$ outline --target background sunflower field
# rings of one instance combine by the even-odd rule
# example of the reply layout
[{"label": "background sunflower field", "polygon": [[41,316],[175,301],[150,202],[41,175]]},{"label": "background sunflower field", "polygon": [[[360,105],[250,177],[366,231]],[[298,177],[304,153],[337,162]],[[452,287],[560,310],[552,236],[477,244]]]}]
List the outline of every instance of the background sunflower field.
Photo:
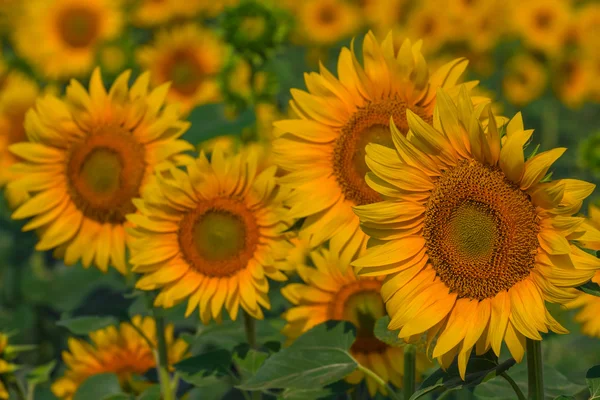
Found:
[{"label": "background sunflower field", "polygon": [[[149,247],[161,252],[158,224],[148,228],[139,216],[138,242],[127,251],[134,257],[122,263],[126,250],[97,248],[91,258],[70,256],[57,237],[71,224],[52,195],[20,215],[14,211],[31,198],[25,184],[41,188],[48,182],[27,178],[31,165],[15,168],[36,157],[8,147],[22,142],[51,143],[59,150],[67,146],[53,136],[99,120],[118,120],[121,127],[142,119],[149,127],[142,133],[160,161],[174,168],[202,152],[197,174],[211,175],[209,161],[236,171],[265,192],[277,191],[267,183],[278,174],[270,166],[271,142],[280,134],[272,123],[297,116],[298,111],[289,106],[293,89],[306,89],[305,73],[337,70],[342,48],[351,48],[362,64],[363,38],[370,32],[381,41],[392,31],[395,50],[401,48],[403,39],[422,40],[421,51],[431,72],[461,56],[470,61],[462,81],[479,81],[472,93],[492,99],[493,113],[510,117],[521,111],[526,128],[535,130],[533,141],[541,151],[563,146],[569,150],[551,168],[552,178],[572,177],[600,184],[600,2],[593,0],[278,0],[0,0],[0,221],[0,399],[40,400],[263,399],[515,399],[514,385],[527,391],[527,366],[508,357],[472,356],[464,381],[454,363],[446,372],[417,349],[404,349],[404,343],[388,330],[380,298],[365,300],[366,309],[349,317],[343,310],[323,316],[307,334],[294,324],[294,314],[315,315],[312,304],[332,302],[330,294],[349,282],[360,282],[352,272],[302,270],[322,262],[350,264],[331,247],[309,258],[309,245],[294,236],[303,220],[285,221],[285,236],[256,262],[273,259],[263,276],[256,279],[250,295],[239,282],[239,294],[229,295],[235,283],[196,283],[204,290],[219,294],[205,301],[198,294],[199,315],[180,302],[187,288],[182,286],[165,295],[159,294],[170,278],[157,275],[155,261],[143,258]],[[549,399],[600,399],[600,304],[576,318],[577,311],[549,303],[550,312],[571,334],[543,334],[545,397]],[[355,357],[380,376],[357,375],[352,350],[366,325],[387,349],[379,359]],[[169,219],[184,201],[165,190],[164,199],[149,194],[138,208],[148,220]],[[404,398],[402,357],[415,357],[420,389]],[[254,295],[254,325],[231,315]],[[65,102],[41,99],[67,98],[79,107],[73,122],[65,117]],[[101,186],[102,170],[112,171],[104,157],[91,173]],[[147,98],[153,112],[137,116],[136,102]],[[47,151],[35,168],[54,172]],[[262,205],[265,215],[280,204],[264,195]],[[600,202],[597,190],[585,202],[582,213]],[[105,87],[112,105],[104,107],[94,103],[101,95]],[[229,243],[237,240],[227,221],[220,221]],[[48,219],[66,219],[62,228],[49,228]],[[248,147],[261,154],[261,162],[244,155]],[[379,291],[382,282],[374,279],[362,283]],[[115,229],[106,243],[115,243],[121,231]],[[87,121],[88,100],[97,108]],[[172,274],[188,274],[173,263]],[[81,242],[81,253],[94,246]],[[152,272],[155,282],[140,277]],[[589,215],[600,227],[600,216]],[[167,357],[170,365],[156,364]],[[165,394],[166,381],[172,392]]]}]

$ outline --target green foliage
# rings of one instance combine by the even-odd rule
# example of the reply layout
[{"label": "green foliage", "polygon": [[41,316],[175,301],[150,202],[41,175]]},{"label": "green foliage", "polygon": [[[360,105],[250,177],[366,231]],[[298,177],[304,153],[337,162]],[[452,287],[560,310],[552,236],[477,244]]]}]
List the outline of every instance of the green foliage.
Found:
[{"label": "green foliage", "polygon": [[119,381],[116,375],[112,373],[105,373],[92,376],[85,380],[79,387],[75,393],[73,400],[89,400],[91,399],[106,400],[113,398],[112,396],[122,394],[122,390],[120,386]]},{"label": "green foliage", "polygon": [[589,400],[593,400],[600,399],[600,365],[596,365],[588,370],[586,374],[586,382],[588,386],[591,396]]},{"label": "green foliage", "polygon": [[213,375],[221,376],[228,375],[232,359],[232,355],[229,351],[222,349],[217,349],[183,360],[174,366],[184,381],[194,384],[199,381],[208,376]]},{"label": "green foliage", "polygon": [[57,325],[64,327],[74,334],[79,335],[85,335],[89,333],[112,325],[116,325],[118,321],[115,317],[110,316],[106,317],[90,316],[80,317],[61,320],[57,322]]},{"label": "green foliage", "polygon": [[358,365],[348,351],[355,338],[354,326],[343,321],[335,324],[327,323],[321,324],[313,328],[301,336],[289,347],[284,349],[268,358],[254,376],[238,387],[244,390],[264,390],[273,388],[300,389],[322,387],[341,379],[356,369]]},{"label": "green foliage", "polygon": [[49,381],[52,372],[57,364],[56,359],[50,362],[36,367],[29,371],[26,375],[26,379],[29,384],[35,385],[44,383]]},{"label": "green foliage", "polygon": [[375,336],[381,341],[391,346],[398,347],[403,346],[406,344],[403,340],[398,337],[399,330],[389,330],[388,326],[390,322],[390,316],[385,316],[378,319],[375,324],[374,331]]},{"label": "green foliage", "polygon": [[598,297],[600,297],[600,285],[594,282],[589,281],[583,285],[577,287],[577,289],[585,293]]}]

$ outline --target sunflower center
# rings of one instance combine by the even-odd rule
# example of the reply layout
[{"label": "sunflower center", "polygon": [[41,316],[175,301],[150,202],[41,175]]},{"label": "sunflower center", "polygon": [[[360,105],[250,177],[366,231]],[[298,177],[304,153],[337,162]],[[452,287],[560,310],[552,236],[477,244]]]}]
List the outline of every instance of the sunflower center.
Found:
[{"label": "sunflower center", "polygon": [[430,262],[444,283],[461,298],[481,299],[494,297],[499,291],[507,290],[528,276],[534,265],[536,252],[539,246],[537,236],[539,228],[537,215],[528,195],[507,179],[501,171],[474,161],[465,161],[447,171],[439,178],[427,204],[423,232]]},{"label": "sunflower center", "polygon": [[182,252],[187,261],[197,270],[205,275],[215,277],[229,276],[246,267],[248,262],[253,256],[259,241],[259,229],[255,218],[250,210],[244,204],[232,199],[224,198],[217,198],[200,203],[197,208],[187,213],[180,222],[179,241]]},{"label": "sunflower center", "polygon": [[195,93],[204,80],[204,68],[194,54],[184,50],[179,50],[174,53],[169,61],[166,65],[166,75],[168,80],[172,81],[172,89],[184,95],[191,95]]},{"label": "sunflower center", "polygon": [[535,18],[535,22],[538,27],[542,29],[544,29],[548,28],[551,24],[552,19],[552,15],[550,11],[543,10],[539,12],[538,13]]},{"label": "sunflower center", "polygon": [[244,35],[246,40],[254,41],[260,38],[265,32],[266,26],[266,22],[264,16],[247,16],[241,21],[240,28],[240,32]]},{"label": "sunflower center", "polygon": [[67,164],[67,178],[70,195],[77,208],[87,217],[102,223],[112,223],[119,224],[125,222],[125,215],[135,211],[132,199],[139,196],[139,191],[146,168],[144,147],[136,141],[130,133],[117,126],[105,126],[92,131],[86,138],[71,147]]},{"label": "sunflower center", "polygon": [[[333,169],[338,183],[342,189],[345,198],[359,205],[369,204],[380,200],[380,196],[368,186],[365,180],[365,175],[369,170],[365,161],[365,148],[368,143],[376,143],[390,148],[394,148],[389,125],[391,116],[399,131],[405,134],[409,131],[406,116],[407,104],[397,99],[389,99],[376,103],[370,103],[356,111],[349,120],[341,129],[340,135],[335,145],[333,159]],[[426,115],[424,111],[417,107],[411,107],[412,111],[416,113],[426,121],[431,122],[432,118]]]},{"label": "sunflower center", "polygon": [[83,48],[89,46],[95,39],[99,30],[98,17],[94,11],[84,7],[75,7],[63,11],[62,15],[58,20],[58,29],[62,40],[72,47],[77,48]]},{"label": "sunflower center", "polygon": [[329,313],[329,319],[338,320],[345,320],[350,322],[355,325],[357,332],[356,338],[351,347],[351,351],[363,353],[382,352],[386,350],[387,345],[375,337],[374,332],[374,328],[376,320],[386,315],[384,303],[379,293],[381,286],[381,281],[367,279],[365,280],[355,281],[344,286],[337,294],[335,303],[330,306]]},{"label": "sunflower center", "polygon": [[322,24],[327,25],[333,23],[336,19],[336,12],[335,8],[327,6],[326,6],[322,8],[321,7],[319,14],[319,20]]}]

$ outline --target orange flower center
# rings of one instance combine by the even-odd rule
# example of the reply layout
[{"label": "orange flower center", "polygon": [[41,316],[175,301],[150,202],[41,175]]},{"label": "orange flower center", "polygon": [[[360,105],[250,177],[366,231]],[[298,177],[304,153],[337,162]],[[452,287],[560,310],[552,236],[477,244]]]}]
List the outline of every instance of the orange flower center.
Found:
[{"label": "orange flower center", "polygon": [[538,220],[535,209],[528,196],[498,170],[474,161],[465,161],[445,173],[439,178],[427,204],[423,233],[426,240],[427,253],[434,268],[444,283],[461,298],[482,299],[494,297],[498,292],[509,289],[515,284],[528,276],[535,263],[535,257],[539,245],[537,237],[539,230]]},{"label": "orange flower center", "polygon": [[217,198],[200,203],[197,208],[186,214],[180,223],[179,240],[182,252],[187,261],[199,272],[207,276],[216,277],[229,276],[240,270],[245,268],[253,256],[259,241],[259,229],[253,214],[243,203],[229,198]]},{"label": "orange flower center", "polygon": [[373,279],[364,279],[347,284],[337,294],[335,303],[331,304],[328,311],[330,320],[345,320],[354,324],[357,329],[357,334],[354,342],[351,347],[351,351],[355,353],[360,353],[383,352],[389,347],[374,336],[374,327],[377,319],[386,315],[384,304],[379,292],[381,287],[381,282]]},{"label": "orange flower center", "polygon": [[[365,148],[368,143],[376,143],[390,148],[394,148],[389,125],[391,116],[399,131],[405,134],[409,131],[406,116],[407,103],[396,99],[389,99],[376,103],[370,103],[356,111],[350,119],[341,129],[340,135],[335,145],[333,158],[334,162],[333,169],[338,183],[342,189],[345,198],[359,205],[370,204],[381,200],[379,194],[369,187],[365,180],[365,174],[370,171],[365,161]],[[426,115],[420,108],[414,107],[410,109],[430,123],[432,118]]]},{"label": "orange flower center", "polygon": [[98,34],[99,28],[99,18],[95,11],[85,7],[74,7],[62,11],[57,21],[57,26],[59,34],[62,40],[70,46],[74,48],[83,48],[87,47],[94,42]]},{"label": "orange flower center", "polygon": [[165,64],[163,72],[167,80],[172,82],[171,88],[182,95],[189,96],[193,95],[203,83],[206,77],[206,72],[204,67],[200,60],[191,51],[184,49],[176,49]]},{"label": "orange flower center", "polygon": [[132,203],[132,199],[139,197],[139,192],[146,168],[144,147],[127,131],[117,126],[105,126],[92,131],[87,137],[73,145],[70,150],[67,166],[67,173],[69,189],[72,199],[77,207],[87,217],[102,223],[106,222],[118,224],[125,222],[125,215],[135,211],[135,207]]}]

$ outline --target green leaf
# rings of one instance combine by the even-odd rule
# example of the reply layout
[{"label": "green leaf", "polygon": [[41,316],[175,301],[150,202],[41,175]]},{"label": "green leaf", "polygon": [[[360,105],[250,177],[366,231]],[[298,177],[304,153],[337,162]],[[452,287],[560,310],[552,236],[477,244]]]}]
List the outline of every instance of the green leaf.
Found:
[{"label": "green leaf", "polygon": [[321,387],[340,380],[355,370],[358,365],[349,352],[350,347],[356,338],[353,325],[346,322],[329,321],[331,322],[318,325],[301,336],[289,347],[284,349],[268,358],[254,376],[238,387],[243,390],[263,390],[272,388],[295,389],[304,389],[314,387]]},{"label": "green leaf", "polygon": [[113,373],[102,374],[94,375],[85,380],[78,388],[74,395],[73,400],[103,399],[108,396],[112,395],[121,394],[122,392],[117,376]]},{"label": "green leaf", "polygon": [[258,370],[269,356],[268,353],[252,349],[249,349],[243,357],[238,354],[234,354],[233,359],[236,364],[239,368],[243,376],[248,378],[256,374]]},{"label": "green leaf", "polygon": [[230,119],[226,114],[224,103],[214,103],[200,106],[193,110],[187,118],[191,123],[191,128],[183,135],[183,139],[188,141],[195,145],[201,142],[221,135],[240,134],[244,128],[250,127],[254,125],[256,121],[256,117],[254,109],[250,108],[239,114],[235,119]]},{"label": "green leaf", "polygon": [[282,400],[313,400],[329,396],[333,394],[331,390],[324,388],[316,388],[312,389],[286,389],[280,394],[278,398]]},{"label": "green leaf", "polygon": [[600,399],[600,365],[596,365],[588,370],[586,374],[586,382],[588,386],[591,395],[590,400]]},{"label": "green leaf", "polygon": [[556,397],[552,400],[575,400],[577,399],[573,396],[569,396],[561,395]]},{"label": "green leaf", "polygon": [[161,400],[161,389],[160,385],[156,384],[158,385],[153,385],[149,387],[142,393],[137,397],[137,400]]},{"label": "green leaf", "polygon": [[416,400],[430,393],[439,393],[449,391],[455,391],[467,387],[475,386],[493,378],[512,367],[516,362],[511,358],[499,364],[497,358],[491,351],[487,353],[479,356],[475,355],[471,356],[468,362],[464,382],[460,377],[456,359],[446,371],[439,369],[422,382],[419,388],[410,398],[410,400]]},{"label": "green leaf", "polygon": [[50,362],[37,367],[28,372],[26,376],[26,379],[28,383],[37,385],[46,382],[50,380],[50,376],[53,370],[56,365],[56,359]]},{"label": "green leaf", "polygon": [[398,337],[399,330],[390,330],[387,328],[390,322],[390,316],[385,316],[378,319],[375,324],[374,329],[374,333],[377,338],[381,341],[391,346],[396,347],[400,347],[406,344],[403,340]]},{"label": "green leaf", "polygon": [[579,286],[577,289],[591,295],[598,297],[600,297],[600,285],[594,282],[589,281],[583,285]]},{"label": "green leaf", "polygon": [[120,394],[114,394],[108,395],[102,398],[102,400],[134,400],[134,397],[131,395],[123,393],[118,393]]},{"label": "green leaf", "polygon": [[102,317],[92,316],[87,316],[85,317],[80,317],[61,320],[56,323],[59,326],[63,326],[76,335],[85,335],[93,331],[105,328],[112,325],[116,325],[118,322],[116,318],[111,316]]},{"label": "green leaf", "polygon": [[191,384],[198,385],[202,382],[204,378],[211,375],[215,375],[219,376],[228,375],[232,360],[232,356],[229,351],[222,349],[216,349],[184,360],[174,365],[175,368],[183,380]]}]

